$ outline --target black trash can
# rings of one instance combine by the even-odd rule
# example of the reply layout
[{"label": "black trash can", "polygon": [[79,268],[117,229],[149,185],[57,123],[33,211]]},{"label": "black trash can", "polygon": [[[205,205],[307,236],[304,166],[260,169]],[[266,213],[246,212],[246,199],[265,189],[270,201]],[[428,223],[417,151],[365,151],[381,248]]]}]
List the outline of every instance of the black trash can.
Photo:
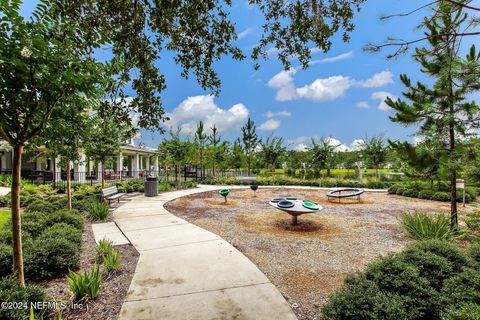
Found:
[{"label": "black trash can", "polygon": [[144,183],[144,195],[147,197],[151,197],[158,196],[158,180],[156,176],[149,176],[151,177],[147,177]]}]

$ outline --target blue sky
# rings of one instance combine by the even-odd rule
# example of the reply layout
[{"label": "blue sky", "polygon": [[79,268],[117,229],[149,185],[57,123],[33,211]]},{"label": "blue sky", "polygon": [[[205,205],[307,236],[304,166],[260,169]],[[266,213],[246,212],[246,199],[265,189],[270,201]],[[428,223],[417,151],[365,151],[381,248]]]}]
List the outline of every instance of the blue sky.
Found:
[{"label": "blue sky", "polygon": [[[248,116],[254,120],[261,135],[266,136],[272,133],[284,137],[290,147],[300,149],[308,143],[311,137],[329,136],[335,138],[348,147],[357,139],[382,133],[389,139],[412,139],[413,128],[405,128],[389,121],[392,111],[380,106],[385,96],[399,97],[403,89],[399,79],[400,73],[406,73],[414,80],[426,80],[417,64],[407,54],[394,60],[386,60],[387,51],[375,54],[363,52],[365,43],[381,43],[388,37],[415,39],[419,34],[415,27],[427,10],[410,17],[395,18],[386,22],[378,21],[381,15],[405,12],[418,7],[424,1],[412,0],[367,0],[362,10],[355,18],[356,29],[351,35],[351,42],[343,43],[339,36],[335,37],[329,53],[315,52],[311,58],[317,62],[306,70],[285,71],[273,52],[267,61],[261,61],[261,69],[255,72],[252,60],[234,61],[227,57],[214,66],[222,82],[221,93],[216,97],[210,96],[211,92],[202,90],[193,78],[186,80],[180,77],[180,68],[173,63],[171,54],[167,54],[157,63],[167,80],[167,88],[162,95],[164,107],[173,120],[169,125],[180,126],[185,134],[191,133],[197,121],[202,120],[209,125],[217,124],[224,138],[233,139],[241,134],[240,129]],[[248,57],[261,35],[262,15],[253,7],[249,7],[246,0],[236,0],[231,9],[231,16],[241,37],[236,43]],[[141,140],[153,148],[164,138],[160,134],[141,130]],[[26,16],[31,10],[32,2],[24,4],[23,10]],[[293,61],[293,67],[297,67],[299,62]]]}]

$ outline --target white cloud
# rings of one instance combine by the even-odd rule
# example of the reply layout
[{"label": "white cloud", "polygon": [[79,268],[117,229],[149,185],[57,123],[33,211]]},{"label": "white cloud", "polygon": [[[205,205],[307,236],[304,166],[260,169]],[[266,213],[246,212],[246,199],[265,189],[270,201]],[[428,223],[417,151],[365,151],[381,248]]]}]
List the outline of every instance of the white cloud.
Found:
[{"label": "white cloud", "polygon": [[389,71],[383,71],[381,72],[376,74],[369,79],[366,80],[361,83],[361,86],[367,88],[375,88],[385,86],[385,85],[394,83],[393,78],[393,73]]},{"label": "white cloud", "polygon": [[284,110],[283,111],[275,112],[270,112],[270,111],[265,114],[266,117],[269,118],[279,117],[281,116],[286,117],[290,117],[292,115],[291,112]]},{"label": "white cloud", "polygon": [[238,33],[238,40],[240,40],[248,36],[253,33],[254,29],[253,27],[250,27]]},{"label": "white cloud", "polygon": [[[311,146],[312,139],[317,141],[321,138],[317,136],[307,137],[309,136],[301,136],[296,138],[288,140],[287,141],[290,149],[297,151],[304,151],[308,150]],[[352,144],[348,145],[333,137],[327,137],[329,144],[336,147],[336,151],[344,152],[345,151],[356,150],[357,141],[364,141],[362,140],[353,140]]]},{"label": "white cloud", "polygon": [[[332,63],[344,60],[349,59],[353,57],[353,51],[348,51],[350,52],[343,53],[336,56],[331,57],[317,60],[312,60],[310,63],[310,65]],[[318,51],[314,51],[315,47],[314,49],[311,49],[312,54],[318,52],[319,50]]]},{"label": "white cloud", "polygon": [[250,111],[241,103],[234,105],[228,109],[222,109],[215,104],[212,95],[201,95],[186,98],[170,113],[165,114],[172,119],[166,124],[172,127],[179,126],[184,134],[194,134],[197,124],[201,120],[203,121],[206,131],[210,133],[210,129],[215,124],[221,134],[239,130],[246,121]]},{"label": "white cloud", "polygon": [[300,99],[302,98],[315,101],[321,101],[334,100],[345,95],[348,90],[353,87],[371,88],[383,86],[393,82],[392,78],[393,74],[389,71],[384,71],[376,74],[366,80],[356,80],[347,76],[339,75],[314,80],[313,82],[302,87],[296,87],[294,80],[294,76],[298,70],[292,68],[291,69],[281,71],[271,78],[267,85],[277,91],[276,96],[276,101],[288,101]]},{"label": "white cloud", "polygon": [[364,109],[369,108],[369,103],[366,101],[361,101],[357,103],[356,106],[358,108]]},{"label": "white cloud", "polygon": [[375,92],[371,95],[371,99],[374,100],[379,100],[380,102],[378,109],[385,112],[391,110],[391,109],[385,102],[386,98],[389,97],[394,101],[398,99],[398,97],[388,92],[384,91],[378,91],[380,92]]},{"label": "white cloud", "polygon": [[297,71],[294,69],[290,69],[288,70],[284,70],[280,72],[270,79],[267,85],[273,89],[277,89],[276,98],[277,101],[286,101],[293,100],[297,98],[296,88],[294,83],[294,79],[293,77]]},{"label": "white cloud", "polygon": [[340,75],[341,76],[335,76],[323,79],[317,79],[310,84],[296,89],[297,96],[303,98],[317,101],[334,100],[344,95],[347,90],[352,86],[352,81],[349,77],[345,77]]},{"label": "white cloud", "polygon": [[259,130],[266,131],[273,131],[279,128],[281,123],[281,121],[276,119],[268,119],[258,127]]},{"label": "white cloud", "polygon": [[350,144],[349,149],[352,151],[357,151],[363,148],[363,147],[365,143],[363,139],[356,139]]},{"label": "white cloud", "polygon": [[292,147],[292,150],[303,152],[308,150],[308,146],[306,144],[302,143],[295,145]]}]

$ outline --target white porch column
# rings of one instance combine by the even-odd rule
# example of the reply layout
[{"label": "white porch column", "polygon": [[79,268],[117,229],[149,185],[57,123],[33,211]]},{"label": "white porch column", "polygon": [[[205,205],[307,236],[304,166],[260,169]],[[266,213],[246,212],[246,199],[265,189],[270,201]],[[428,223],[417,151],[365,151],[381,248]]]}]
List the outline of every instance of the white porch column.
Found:
[{"label": "white porch column", "polygon": [[60,157],[56,157],[54,160],[55,174],[54,180],[57,182],[62,180],[61,178],[62,174],[61,173],[61,169],[60,165],[61,159]]},{"label": "white porch column", "polygon": [[149,174],[151,169],[150,166],[150,155],[147,155],[146,158],[146,166],[147,174]]},{"label": "white porch column", "polygon": [[103,163],[99,162],[97,164],[97,180],[100,181],[102,180],[102,172],[103,172],[102,168],[102,164]]},{"label": "white porch column", "polygon": [[0,154],[0,170],[6,170],[7,166],[7,153],[6,151],[2,151]]},{"label": "white porch column", "polygon": [[88,172],[89,176],[92,172],[93,175],[93,168],[94,164],[92,160],[89,160],[88,163],[88,168],[89,174]]},{"label": "white porch column", "polygon": [[80,183],[85,183],[86,181],[86,174],[87,176],[86,169],[86,157],[83,151],[80,151],[79,155],[79,159],[77,163],[74,166],[74,176],[76,180]]},{"label": "white porch column", "polygon": [[121,174],[121,173],[123,169],[123,154],[124,153],[120,152],[117,157],[117,163],[116,168],[117,174]]},{"label": "white porch column", "polygon": [[38,157],[36,159],[36,169],[37,171],[42,170],[44,169],[42,165],[43,163],[42,159]]},{"label": "white porch column", "polygon": [[159,168],[159,158],[157,154],[154,158],[154,172],[155,176],[158,176]]},{"label": "white porch column", "polygon": [[132,166],[133,176],[137,178],[139,177],[139,173],[140,169],[139,164],[140,160],[139,155],[138,153],[134,155],[132,159]]}]

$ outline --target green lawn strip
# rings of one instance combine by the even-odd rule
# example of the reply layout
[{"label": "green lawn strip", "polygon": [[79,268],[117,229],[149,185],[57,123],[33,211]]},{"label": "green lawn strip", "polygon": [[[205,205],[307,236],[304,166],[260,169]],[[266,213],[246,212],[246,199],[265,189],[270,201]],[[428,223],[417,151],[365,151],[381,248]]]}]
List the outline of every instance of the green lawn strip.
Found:
[{"label": "green lawn strip", "polygon": [[0,229],[10,218],[11,214],[9,210],[0,210]]}]

